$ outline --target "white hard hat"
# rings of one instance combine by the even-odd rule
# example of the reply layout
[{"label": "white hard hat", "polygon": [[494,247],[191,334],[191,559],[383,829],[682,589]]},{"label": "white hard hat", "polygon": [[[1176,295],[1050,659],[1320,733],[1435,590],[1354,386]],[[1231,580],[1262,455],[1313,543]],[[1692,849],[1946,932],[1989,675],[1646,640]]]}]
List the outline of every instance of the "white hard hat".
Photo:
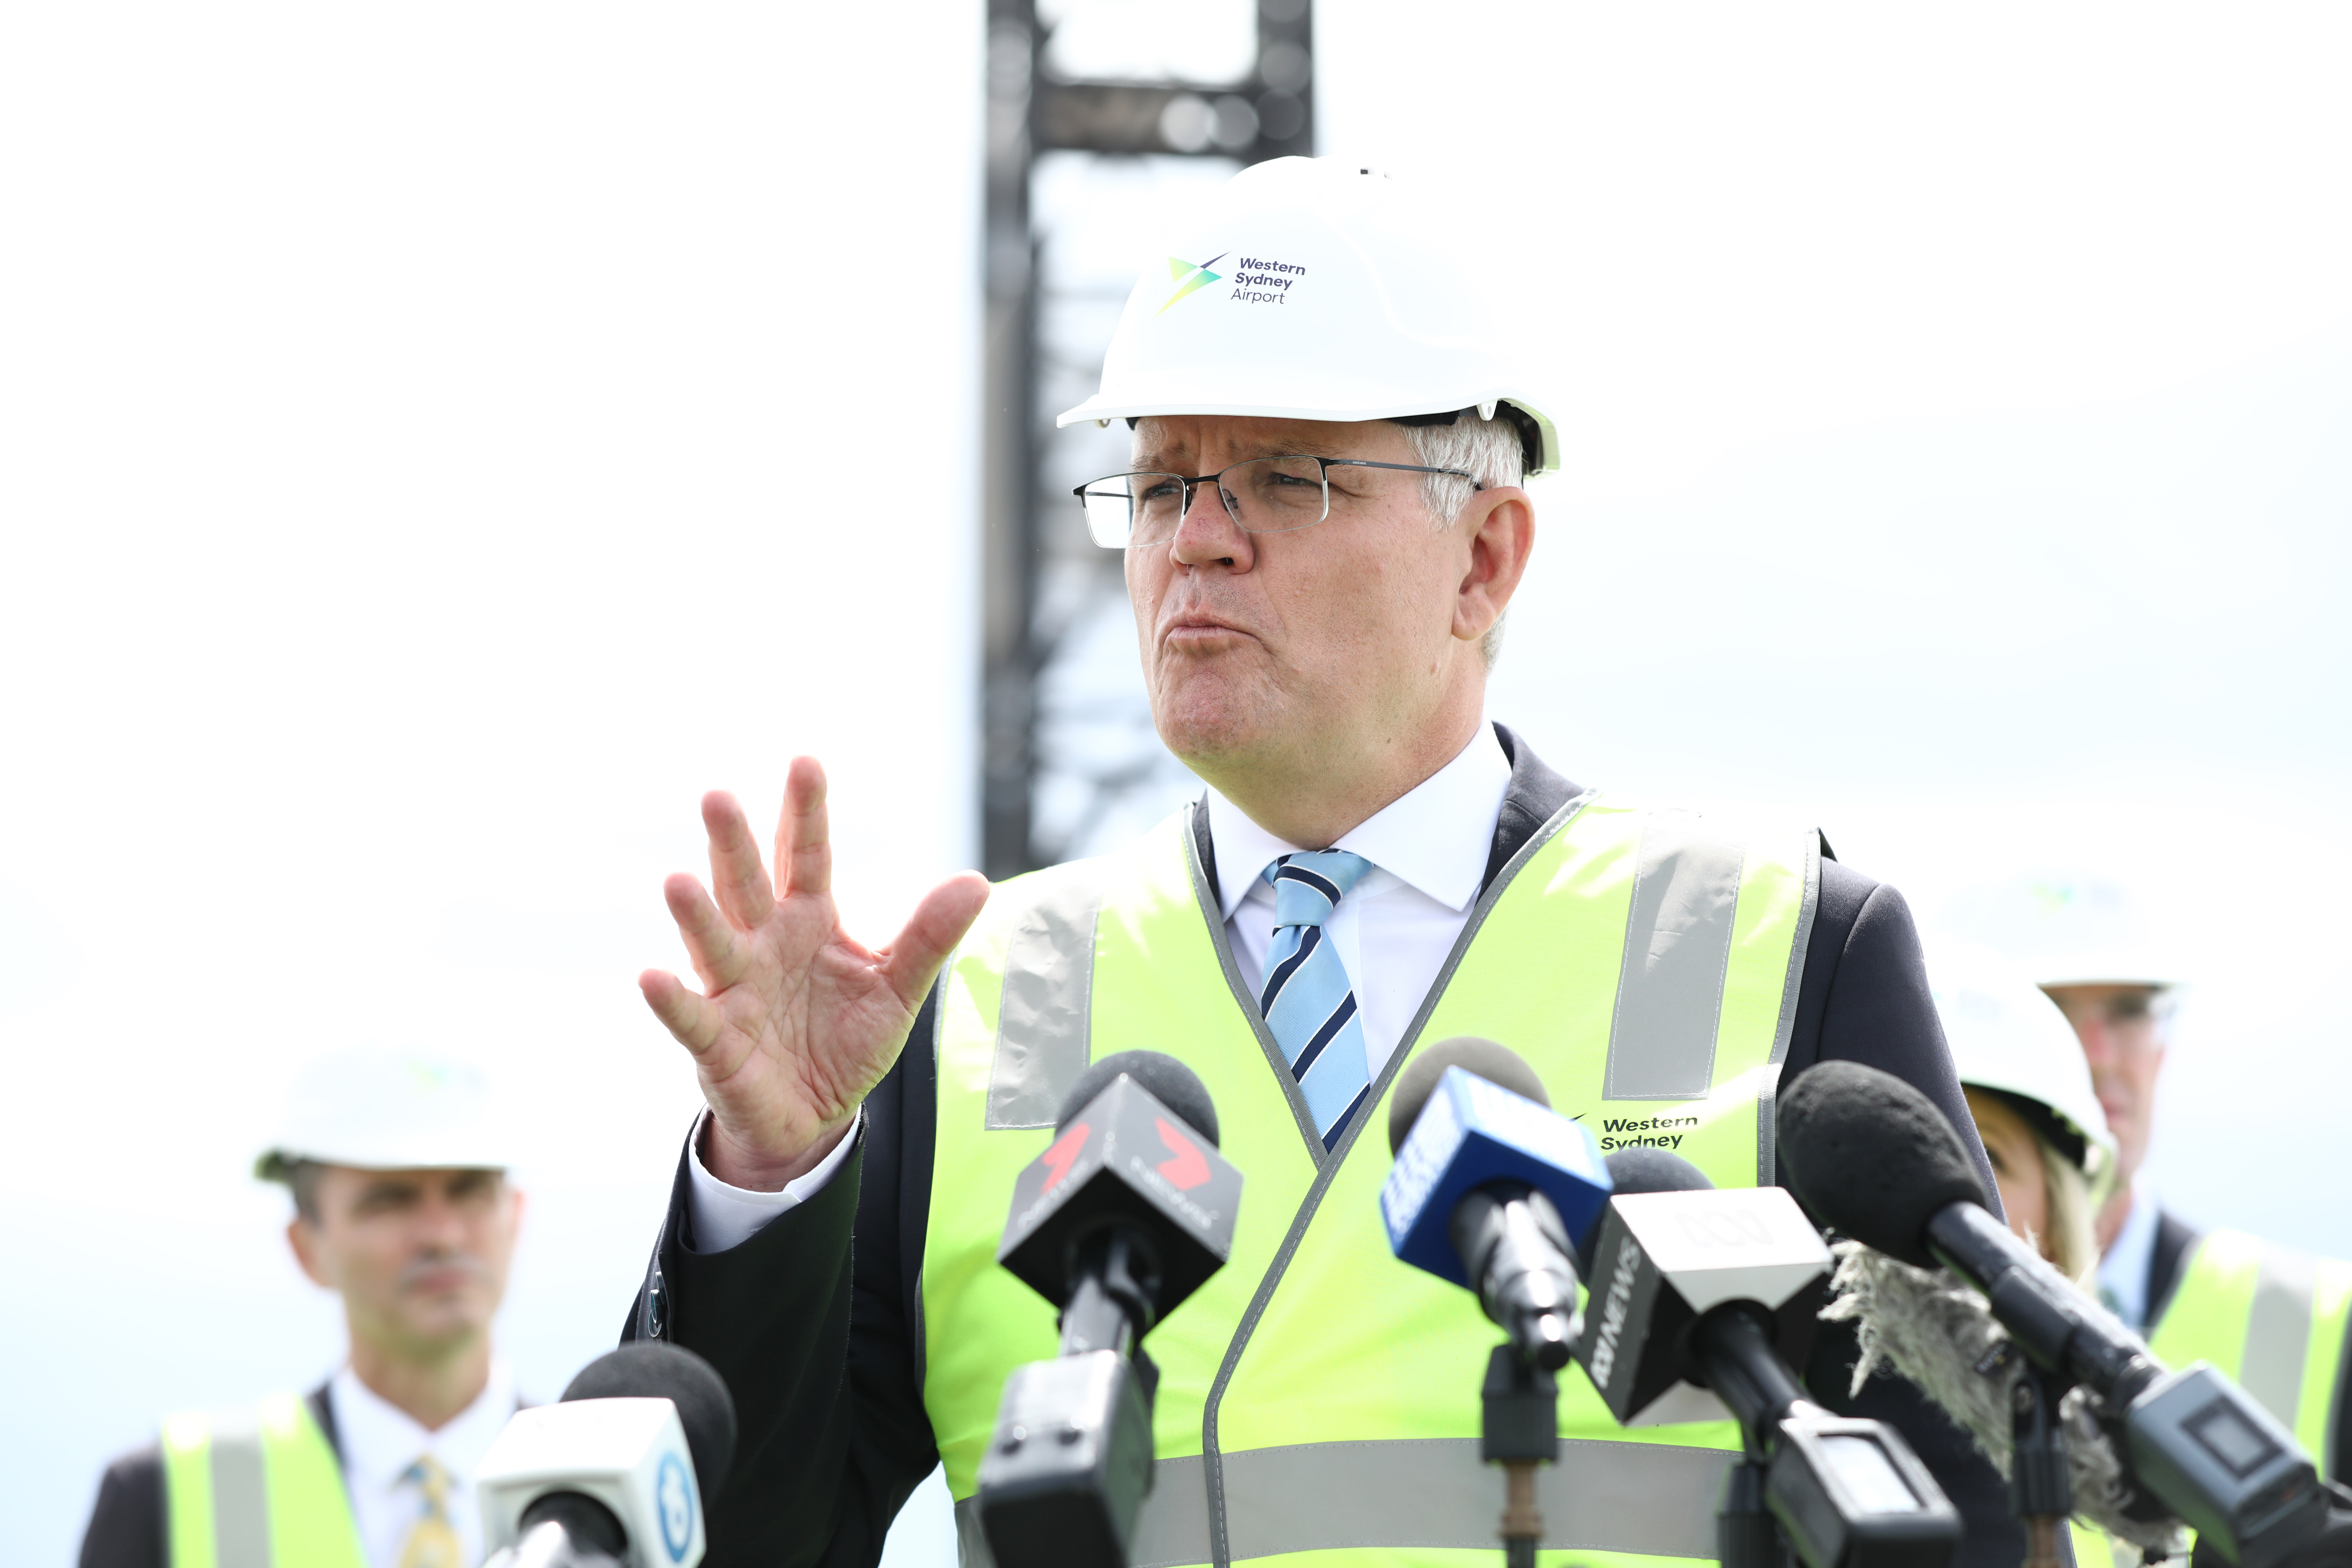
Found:
[{"label": "white hard hat", "polygon": [[299,1076],[289,1096],[279,1137],[256,1160],[255,1175],[265,1180],[287,1180],[294,1162],[310,1162],[370,1170],[440,1169],[504,1169],[513,1163],[483,1076],[467,1065],[413,1053],[338,1055],[314,1062]]},{"label": "white hard hat", "polygon": [[2144,985],[2160,990],[2181,984],[2183,976],[2177,965],[2146,932],[2127,895],[2116,882],[2075,869],[2042,869],[1967,892],[1955,900],[1950,924],[1956,932],[1993,948],[2017,963],[2036,984],[2046,986],[2096,984]]},{"label": "white hard hat", "polygon": [[1931,946],[1927,955],[1930,988],[1961,1083],[1998,1092],[2035,1123],[2038,1131],[2078,1165],[2096,1191],[2115,1169],[2116,1147],[2076,1036],[2057,1005],[2015,966],[1988,949],[1962,943]]},{"label": "white hard hat", "polygon": [[1130,295],[1104,361],[1100,390],[1057,423],[1183,414],[1357,421],[1512,407],[1524,416],[1532,474],[1559,466],[1559,434],[1483,284],[1490,264],[1444,243],[1461,214],[1417,198],[1381,173],[1346,160],[1288,157],[1260,163],[1240,173],[1174,242],[1179,254],[1149,264]]}]

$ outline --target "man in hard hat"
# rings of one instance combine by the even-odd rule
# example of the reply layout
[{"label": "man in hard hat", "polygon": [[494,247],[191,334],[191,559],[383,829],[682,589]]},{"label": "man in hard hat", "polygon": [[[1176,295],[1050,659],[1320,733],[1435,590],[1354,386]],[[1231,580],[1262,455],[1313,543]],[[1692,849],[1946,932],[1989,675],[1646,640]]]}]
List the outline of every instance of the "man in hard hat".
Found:
[{"label": "man in hard hat", "polygon": [[2147,1333],[2153,1352],[2170,1365],[2204,1359],[2237,1379],[2299,1437],[2331,1478],[2352,1479],[2352,1359],[2345,1353],[2352,1325],[2352,1263],[2314,1258],[2233,1230],[2202,1233],[2161,1204],[2142,1173],[2152,1137],[2157,1093],[2179,977],[2117,883],[2074,871],[2041,871],[1987,892],[1975,918],[1994,929],[2072,1025],[2117,1149],[2117,1183],[2097,1216],[2098,1293],[2124,1321]]},{"label": "man in hard hat", "polygon": [[[1194,211],[1175,258],[1146,268],[1108,352],[1099,394],[1062,417],[1128,426],[1129,467],[1079,489],[1095,542],[1121,551],[1157,732],[1208,787],[1203,797],[1125,850],[990,887],[969,873],[933,889],[887,947],[862,947],[837,922],[821,769],[806,757],[791,766],[772,879],[735,801],[706,797],[715,899],[687,876],[666,887],[704,991],[649,970],[646,998],[694,1058],[706,1098],[628,1332],[669,1338],[706,1354],[730,1382],[742,1424],[741,1458],[712,1509],[712,1563],[871,1563],[902,1500],[940,1461],[974,1552],[976,1473],[1008,1372],[1055,1351],[1055,1308],[994,1264],[1015,1173],[1047,1147],[1057,1107],[1092,1058],[1135,1047],[1175,1054],[1204,1081],[1246,1186],[1231,1261],[1152,1332],[1157,1468],[1133,1552],[1137,1562],[1192,1564],[1317,1550],[1318,1563],[1426,1561],[1431,1548],[1494,1552],[1503,1483],[1478,1460],[1478,1383],[1496,1334],[1468,1295],[1392,1258],[1378,1215],[1389,1086],[1419,1044],[1470,1033],[1502,1041],[1531,1063],[1561,1110],[1613,1137],[1632,1123],[1729,1187],[1775,1179],[1773,1096],[1797,1073],[1831,1056],[1882,1066],[1933,1096],[1983,1167],[1898,895],[1830,859],[1817,833],[1663,809],[1571,784],[1484,712],[1487,672],[1536,536],[1525,477],[1560,462],[1551,404],[1484,303],[1485,259],[1455,245],[1461,216],[1352,163],[1285,159],[1253,167]],[[1540,1500],[1555,1543],[1661,1560],[1712,1558],[1719,1489],[1739,1439],[1723,1419],[1621,1431],[1579,1374],[1560,1382],[1566,1454]],[[2015,1562],[2022,1544],[1994,1473],[1897,1384],[1877,1382],[1863,1404],[1895,1414],[1979,1528],[1966,1562]],[[1818,1379],[1825,1402],[1846,1404],[1843,1363]]]},{"label": "man in hard hat", "polygon": [[257,1159],[256,1175],[289,1186],[296,1210],[285,1234],[305,1274],[341,1297],[350,1340],[346,1365],[309,1394],[276,1394],[248,1411],[180,1413],[164,1420],[159,1445],[118,1458],[106,1472],[81,1551],[85,1568],[472,1568],[483,1552],[471,1469],[518,1406],[514,1380],[492,1351],[491,1324],[504,1291],[523,1202],[504,1176],[509,1160],[478,1076],[458,1065],[408,1057],[338,1058],[319,1064],[296,1086],[284,1136]]}]

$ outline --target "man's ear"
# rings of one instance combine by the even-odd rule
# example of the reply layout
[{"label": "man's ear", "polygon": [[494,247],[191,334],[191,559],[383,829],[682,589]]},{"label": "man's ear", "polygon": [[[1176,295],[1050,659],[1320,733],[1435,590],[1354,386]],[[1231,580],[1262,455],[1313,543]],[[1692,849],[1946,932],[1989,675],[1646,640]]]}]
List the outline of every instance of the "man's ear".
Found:
[{"label": "man's ear", "polygon": [[337,1285],[325,1269],[316,1226],[299,1214],[287,1225],[286,1235],[289,1244],[304,1273],[313,1283],[323,1289],[335,1289]]},{"label": "man's ear", "polygon": [[1525,574],[1533,545],[1535,528],[1532,503],[1525,490],[1513,485],[1475,492],[1454,527],[1466,534],[1469,550],[1468,566],[1458,585],[1453,633],[1459,639],[1476,642],[1501,618]]}]

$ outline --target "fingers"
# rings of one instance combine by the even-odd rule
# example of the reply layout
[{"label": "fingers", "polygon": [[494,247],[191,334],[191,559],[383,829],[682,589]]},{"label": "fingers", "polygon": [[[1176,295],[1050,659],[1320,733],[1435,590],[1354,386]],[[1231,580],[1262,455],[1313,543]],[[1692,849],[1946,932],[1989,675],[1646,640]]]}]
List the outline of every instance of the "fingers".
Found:
[{"label": "fingers", "polygon": [[825,777],[822,766],[814,757],[795,757],[790,766],[775,843],[775,858],[785,895],[830,893],[831,860]]},{"label": "fingers", "polygon": [[967,871],[948,879],[927,894],[882,959],[881,970],[909,1011],[919,1007],[942,963],[969,930],[989,897],[991,885],[979,873]]},{"label": "fingers", "polygon": [[702,798],[702,814],[709,835],[712,883],[719,906],[737,927],[749,930],[768,921],[775,902],[772,888],[741,806],[730,793],[714,790]]},{"label": "fingers", "polygon": [[640,973],[638,984],[650,1007],[668,1030],[689,1052],[698,1056],[709,1047],[718,1036],[720,1026],[720,1012],[705,998],[696,994],[667,972],[649,969]]},{"label": "fingers", "polygon": [[712,991],[734,984],[749,967],[750,952],[735,928],[720,912],[697,880],[682,872],[667,879],[664,885],[665,900],[677,924],[697,973]]}]

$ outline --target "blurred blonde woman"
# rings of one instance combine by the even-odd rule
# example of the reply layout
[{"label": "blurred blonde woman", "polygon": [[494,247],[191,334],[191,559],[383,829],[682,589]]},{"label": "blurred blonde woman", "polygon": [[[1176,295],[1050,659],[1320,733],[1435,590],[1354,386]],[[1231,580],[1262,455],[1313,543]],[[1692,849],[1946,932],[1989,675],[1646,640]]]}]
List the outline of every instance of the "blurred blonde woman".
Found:
[{"label": "blurred blonde woman", "polygon": [[2116,1151],[2081,1051],[2064,1015],[2042,991],[1990,950],[1954,946],[1927,952],[1930,984],[1964,1092],[1996,1175],[2010,1226],[2061,1271],[2090,1292],[2099,1260],[2093,1222],[2114,1178]]}]

